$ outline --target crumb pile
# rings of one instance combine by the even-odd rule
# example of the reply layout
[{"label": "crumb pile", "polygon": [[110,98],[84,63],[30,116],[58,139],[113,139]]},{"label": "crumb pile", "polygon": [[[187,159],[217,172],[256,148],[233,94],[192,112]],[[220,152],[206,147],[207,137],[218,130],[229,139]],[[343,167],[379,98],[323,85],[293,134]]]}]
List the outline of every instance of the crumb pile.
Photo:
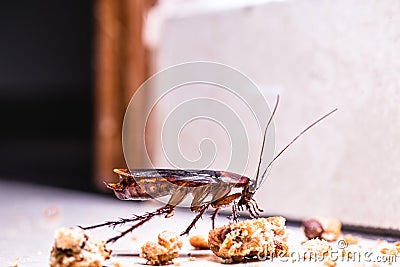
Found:
[{"label": "crumb pile", "polygon": [[172,263],[172,260],[179,256],[179,252],[182,246],[182,242],[177,234],[172,232],[164,231],[158,235],[158,243],[152,242],[150,241],[144,244],[141,248],[142,252],[141,257],[147,259],[147,264],[154,265],[166,265]]},{"label": "crumb pile", "polygon": [[287,236],[285,224],[286,219],[282,217],[270,217],[268,218],[260,218],[236,223],[217,228],[209,232],[208,244],[215,255],[224,259],[228,262],[239,262],[246,258],[250,258],[257,257],[261,258],[274,257],[283,257],[288,255],[289,251],[287,243]]},{"label": "crumb pile", "polygon": [[110,258],[111,250],[107,249],[104,241],[98,241],[92,238],[80,228],[62,228],[57,231],[55,237],[54,245],[53,245],[50,257],[50,267],[101,267],[106,259]]}]

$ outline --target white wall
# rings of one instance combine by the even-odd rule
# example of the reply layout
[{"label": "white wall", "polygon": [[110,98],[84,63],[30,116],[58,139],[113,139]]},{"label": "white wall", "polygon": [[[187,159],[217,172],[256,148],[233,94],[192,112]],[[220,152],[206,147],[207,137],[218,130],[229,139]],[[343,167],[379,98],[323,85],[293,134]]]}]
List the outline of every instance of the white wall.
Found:
[{"label": "white wall", "polygon": [[192,1],[197,5],[195,9],[190,9],[190,3],[175,6],[162,4],[149,15],[146,38],[152,49],[154,71],[186,61],[199,60],[217,61],[237,68],[254,80],[272,104],[277,93],[281,94],[282,102],[275,120],[277,148],[281,147],[309,123],[334,107],[338,107],[339,111],[296,143],[274,166],[266,182],[255,196],[267,213],[281,214],[295,218],[301,218],[318,215],[337,217],[348,223],[400,229],[397,208],[400,197],[400,1],[298,1],[259,1],[227,8],[213,8],[209,1]]}]

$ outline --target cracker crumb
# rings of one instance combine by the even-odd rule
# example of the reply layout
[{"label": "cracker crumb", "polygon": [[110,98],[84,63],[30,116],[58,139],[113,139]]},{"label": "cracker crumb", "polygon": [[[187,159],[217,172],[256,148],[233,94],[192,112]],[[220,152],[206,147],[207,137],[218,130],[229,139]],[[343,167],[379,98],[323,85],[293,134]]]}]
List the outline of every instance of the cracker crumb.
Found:
[{"label": "cracker crumb", "polygon": [[207,236],[198,234],[200,235],[195,235],[190,237],[189,240],[190,244],[196,249],[202,250],[206,249],[210,249],[209,248],[207,237]]},{"label": "cracker crumb", "polygon": [[318,219],[321,223],[324,230],[322,234],[321,233],[321,238],[329,242],[336,241],[338,240],[341,235],[341,230],[342,226],[341,222],[337,219],[333,218],[318,218]]},{"label": "cracker crumb", "polygon": [[345,244],[351,245],[355,245],[359,243],[359,242],[358,238],[357,238],[351,234],[347,234],[343,236],[343,240],[347,243]]},{"label": "cracker crumb", "polygon": [[335,267],[337,265],[336,261],[334,261],[330,259],[324,261],[324,266],[331,267]]},{"label": "cracker crumb", "polygon": [[269,257],[284,257],[288,255],[289,251],[287,243],[287,237],[285,223],[286,219],[282,217],[270,217],[268,218],[260,218],[227,225],[214,229],[209,232],[208,243],[211,249],[216,256],[225,259],[226,263],[233,262],[238,262],[242,261],[246,258],[251,258],[266,259]]},{"label": "cracker crumb", "polygon": [[124,267],[128,266],[118,261],[114,261],[113,263],[112,261],[112,265],[115,267]]},{"label": "cracker crumb", "polygon": [[350,248],[346,248],[342,249],[341,255],[343,259],[353,259],[355,256],[357,252],[357,251],[349,249]]},{"label": "cracker crumb", "polygon": [[174,259],[173,262],[174,266],[181,266],[181,261],[177,260],[179,259]]},{"label": "cracker crumb", "polygon": [[98,241],[90,237],[83,229],[78,227],[74,228],[62,228],[58,230],[55,235],[55,239],[50,256],[50,267],[102,267],[105,260],[110,258],[111,250],[107,249],[104,241]]},{"label": "cracker crumb", "polygon": [[10,266],[13,267],[18,267],[19,263],[19,258],[16,258],[11,264]]},{"label": "cracker crumb", "polygon": [[146,259],[148,264],[153,265],[166,265],[172,263],[173,260],[179,256],[179,252],[182,246],[182,242],[177,234],[172,232],[164,231],[158,235],[158,243],[150,241],[145,243],[141,248],[142,252],[140,256]]},{"label": "cracker crumb", "polygon": [[326,240],[322,240],[318,238],[317,238],[306,241],[301,247],[301,256],[305,259],[315,259],[324,258],[328,256],[332,248]]},{"label": "cracker crumb", "polygon": [[400,242],[388,243],[385,242],[380,245],[382,246],[380,250],[381,253],[386,256],[385,259],[386,262],[390,265],[391,265],[399,259],[397,259],[400,255]]},{"label": "cracker crumb", "polygon": [[141,257],[146,259],[147,260],[147,264],[154,265],[165,265],[170,263],[174,257],[168,253],[168,250],[164,247],[154,242],[150,241],[148,241],[141,247],[142,251]]}]

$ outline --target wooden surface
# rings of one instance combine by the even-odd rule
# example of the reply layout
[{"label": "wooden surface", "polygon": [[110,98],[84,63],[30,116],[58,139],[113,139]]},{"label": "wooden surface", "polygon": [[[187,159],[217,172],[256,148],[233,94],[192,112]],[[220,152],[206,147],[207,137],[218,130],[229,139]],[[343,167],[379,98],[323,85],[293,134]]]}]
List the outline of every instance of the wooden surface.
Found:
[{"label": "wooden surface", "polygon": [[[147,11],[155,2],[151,0],[142,1],[130,0],[115,1],[111,0],[97,0],[95,8],[95,67],[95,90],[94,94],[95,100],[95,127],[94,131],[95,139],[95,182],[99,189],[103,189],[103,181],[109,181],[113,178],[112,169],[125,166],[121,144],[122,128],[125,110],[131,98],[135,92],[148,76],[148,54],[142,39],[142,33],[143,21]],[[143,151],[138,151],[138,164],[142,159],[140,155],[144,155]],[[141,119],[141,114],[138,114],[138,119]]]},{"label": "wooden surface", "polygon": [[[121,103],[123,92],[120,76],[122,49],[121,38],[123,38],[122,34],[120,13],[121,5],[120,1],[100,0],[96,2],[95,17],[95,24],[96,28],[95,37],[95,90],[94,94],[95,102],[95,129],[94,127],[95,143],[94,155],[95,159],[95,177],[104,177],[111,176],[109,171],[117,165],[123,164],[123,157],[121,149],[121,129],[123,114],[123,104]],[[100,179],[95,183],[100,186]]]}]

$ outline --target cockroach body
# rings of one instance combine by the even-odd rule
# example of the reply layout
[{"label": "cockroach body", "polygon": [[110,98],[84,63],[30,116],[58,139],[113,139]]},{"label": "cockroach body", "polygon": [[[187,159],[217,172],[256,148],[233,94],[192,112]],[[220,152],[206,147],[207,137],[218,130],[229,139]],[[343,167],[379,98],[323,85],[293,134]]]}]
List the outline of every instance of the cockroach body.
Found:
[{"label": "cockroach body", "polygon": [[[112,189],[117,197],[122,200],[143,200],[170,196],[167,204],[153,212],[149,212],[139,216],[134,214],[132,218],[121,219],[87,227],[81,227],[84,229],[92,229],[105,226],[109,226],[113,227],[130,222],[138,222],[118,235],[108,240],[107,242],[114,242],[156,216],[164,215],[165,217],[169,217],[173,216],[175,207],[180,204],[190,194],[193,198],[190,205],[190,210],[197,213],[195,218],[181,235],[187,234],[210,206],[215,209],[211,216],[212,222],[212,226],[214,229],[216,215],[222,207],[232,206],[232,221],[237,221],[237,210],[247,210],[251,218],[259,216],[259,212],[264,212],[258,206],[253,197],[265,178],[268,169],[275,160],[293,143],[304,133],[337,110],[335,109],[320,118],[311,124],[301,132],[277,154],[273,158],[267,165],[263,172],[260,170],[265,143],[267,130],[276,112],[279,101],[279,96],[277,96],[276,104],[265,129],[264,134],[256,177],[254,180],[242,175],[226,171],[198,170],[158,169],[115,169],[114,172],[119,175],[119,183],[105,184],[108,188]],[[231,192],[235,190],[240,192]]]},{"label": "cockroach body", "polygon": [[[107,184],[107,187],[114,190],[116,196],[122,200],[143,200],[167,196],[171,195],[170,199],[168,204],[176,206],[181,203],[188,194],[193,194],[193,199],[191,206],[191,210],[197,210],[198,206],[204,204],[204,200],[208,197],[210,199],[209,203],[213,206],[217,205],[219,200],[226,198],[233,188],[248,188],[252,181],[248,177],[239,175],[235,173],[223,171],[201,170],[185,170],[163,169],[115,169],[114,172],[119,174],[120,180],[118,184]],[[243,190],[240,196],[248,194],[248,190]]]}]

